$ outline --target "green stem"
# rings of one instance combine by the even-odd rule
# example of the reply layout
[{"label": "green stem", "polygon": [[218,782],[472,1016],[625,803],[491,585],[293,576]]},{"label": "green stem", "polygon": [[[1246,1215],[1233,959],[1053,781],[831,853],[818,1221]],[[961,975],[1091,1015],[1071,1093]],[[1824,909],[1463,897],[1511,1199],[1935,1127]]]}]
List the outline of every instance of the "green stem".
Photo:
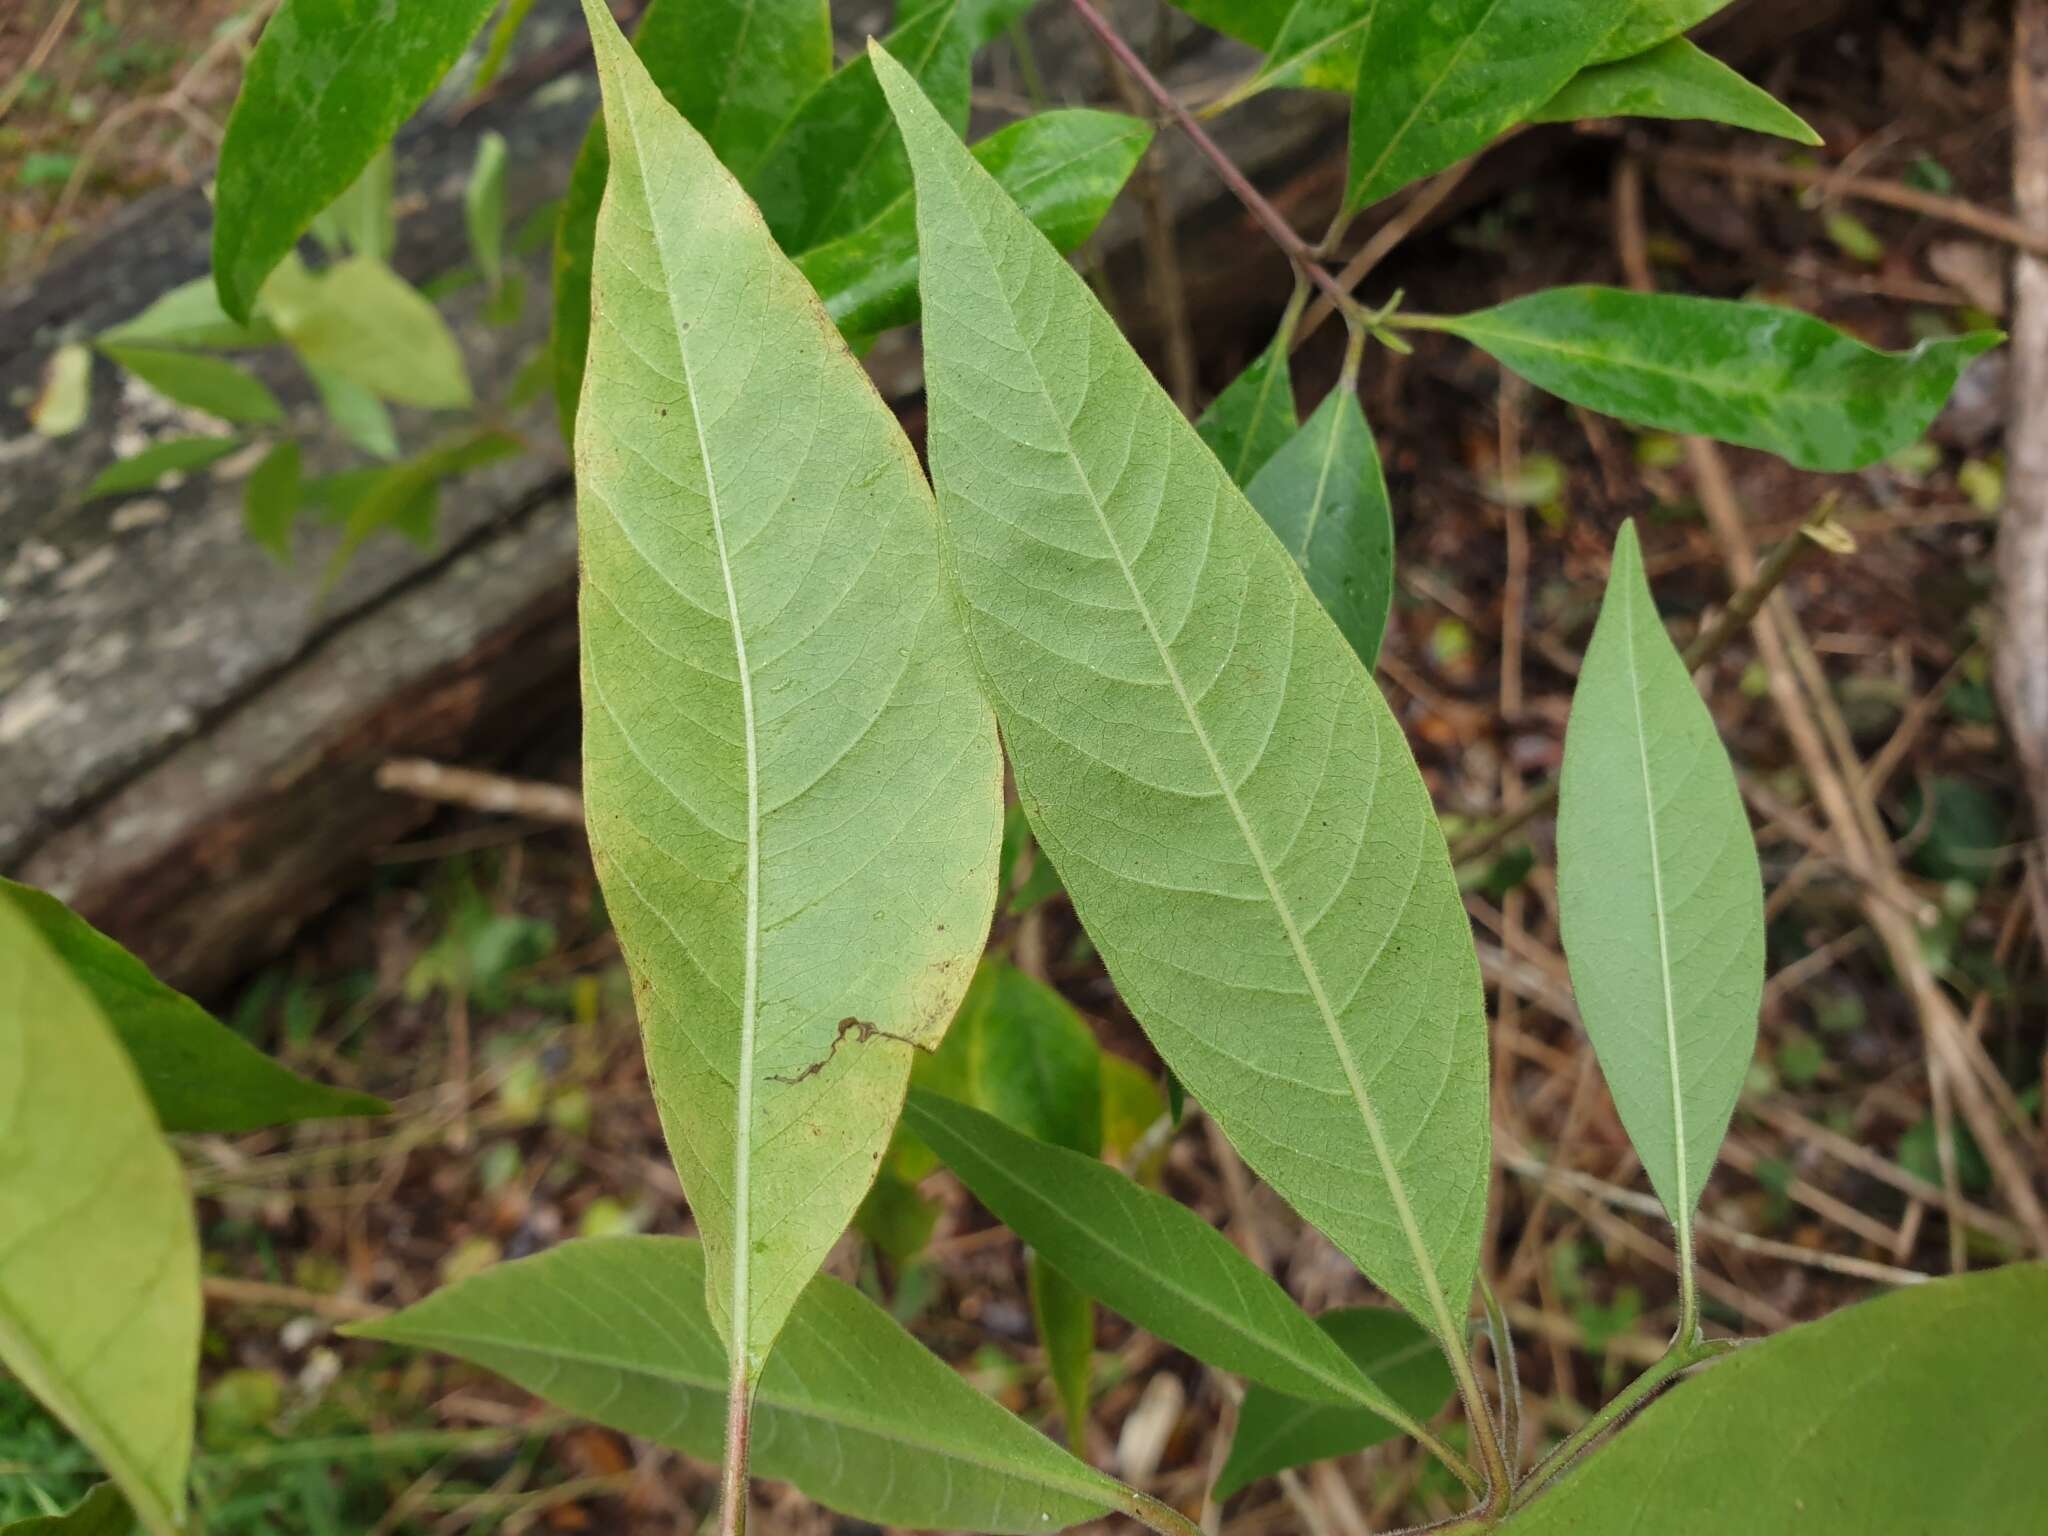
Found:
[{"label": "green stem", "polygon": [[1670,1350],[1540,1462],[1516,1490],[1511,1507],[1520,1508],[1573,1463],[1595,1440],[1638,1408],[1665,1385],[1686,1370],[1733,1351],[1740,1346],[1735,1340],[1695,1340],[1683,1346],[1675,1343]]},{"label": "green stem", "polygon": [[1439,1341],[1451,1366],[1471,1435],[1477,1443],[1486,1485],[1485,1497],[1487,1513],[1504,1513],[1509,1506],[1514,1487],[1496,1430],[1492,1412],[1479,1386],[1462,1333],[1455,1329],[1447,1329]]},{"label": "green stem", "polygon": [[1671,1346],[1672,1352],[1691,1350],[1700,1343],[1700,1313],[1691,1215],[1688,1211],[1686,1219],[1677,1224],[1676,1235],[1680,1291],[1680,1318]]},{"label": "green stem", "polygon": [[1501,1395],[1501,1440],[1506,1452],[1511,1473],[1519,1470],[1522,1411],[1523,1407],[1518,1365],[1511,1327],[1504,1308],[1489,1281],[1482,1273],[1479,1283]]}]

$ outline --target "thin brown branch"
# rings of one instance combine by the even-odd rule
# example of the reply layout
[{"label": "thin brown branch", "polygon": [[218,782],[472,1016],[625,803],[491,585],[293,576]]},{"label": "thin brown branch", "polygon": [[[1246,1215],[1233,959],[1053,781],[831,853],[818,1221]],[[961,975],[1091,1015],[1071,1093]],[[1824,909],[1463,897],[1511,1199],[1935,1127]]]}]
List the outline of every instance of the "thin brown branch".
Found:
[{"label": "thin brown branch", "polygon": [[2035,255],[2048,257],[2048,232],[2008,215],[1957,198],[1931,193],[1899,183],[1750,157],[1671,146],[1652,151],[1659,164],[1776,185],[1821,191],[1825,195],[1879,204],[1941,220],[2003,242]]},{"label": "thin brown branch", "polygon": [[519,780],[420,759],[391,759],[380,765],[375,775],[378,787],[392,792],[496,814],[518,816],[545,822],[582,826],[583,807],[579,791],[565,786]]},{"label": "thin brown branch", "polygon": [[1355,311],[1355,302],[1320,263],[1313,248],[1256,187],[1230,157],[1219,147],[1191,112],[1164,85],[1090,0],[1069,0],[1074,10],[1123,68],[1186,135],[1244,207],[1297,268],[1341,311]]}]

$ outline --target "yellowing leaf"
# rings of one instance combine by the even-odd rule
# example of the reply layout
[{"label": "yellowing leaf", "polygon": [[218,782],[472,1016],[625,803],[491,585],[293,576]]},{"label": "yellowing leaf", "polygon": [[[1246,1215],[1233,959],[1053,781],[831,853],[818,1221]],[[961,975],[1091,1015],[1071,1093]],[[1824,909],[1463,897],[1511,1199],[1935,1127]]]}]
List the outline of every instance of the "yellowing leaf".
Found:
[{"label": "yellowing leaf", "polygon": [[192,1441],[200,1314],[198,1256],[190,1204],[179,1162],[161,1134],[141,1084],[97,1005],[12,899],[0,899],[0,1161],[0,1360],[81,1439],[115,1480],[151,1536],[173,1536],[181,1530]]},{"label": "yellowing leaf", "polygon": [[577,425],[586,796],[593,853],[635,984],[652,1081],[672,1151],[709,1255],[710,1312],[739,1378],[755,1380],[791,1308],[866,1193],[899,1111],[914,1048],[938,1043],[970,979],[993,912],[1001,813],[997,742],[939,580],[934,508],[910,446],[809,289],[706,141],[665,102],[601,5],[587,5],[604,87],[611,176],[597,228],[591,349]]}]

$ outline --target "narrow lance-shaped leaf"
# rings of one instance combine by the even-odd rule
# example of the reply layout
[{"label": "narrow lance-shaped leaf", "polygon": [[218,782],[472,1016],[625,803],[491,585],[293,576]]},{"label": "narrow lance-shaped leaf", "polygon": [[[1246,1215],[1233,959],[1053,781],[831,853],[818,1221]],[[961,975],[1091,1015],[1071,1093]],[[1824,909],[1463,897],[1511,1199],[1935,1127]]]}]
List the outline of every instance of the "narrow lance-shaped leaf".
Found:
[{"label": "narrow lance-shaped leaf", "polygon": [[[1366,1408],[1329,1406],[1292,1399],[1255,1383],[1245,1393],[1227,1460],[1216,1481],[1212,1496],[1222,1502],[1256,1481],[1287,1469],[1356,1453],[1400,1436],[1401,1428]],[[1371,1380],[1417,1421],[1426,1421],[1442,1408],[1455,1392],[1451,1371],[1436,1341],[1408,1315],[1386,1307],[1346,1308],[1320,1315],[1315,1321]]]},{"label": "narrow lance-shaped leaf", "polygon": [[[973,146],[974,155],[1062,252],[1071,252],[1093,233],[1151,141],[1152,128],[1138,119],[1088,109],[1046,112],[1009,125]],[[861,337],[916,320],[917,248],[914,203],[908,186],[860,229],[798,255],[797,263],[845,335]]]},{"label": "narrow lance-shaped leaf", "polygon": [[0,1148],[0,1361],[80,1438],[114,1479],[151,1536],[177,1536],[183,1526],[201,1315],[197,1245],[184,1175],[106,1018],[15,900],[0,898]]},{"label": "narrow lance-shaped leaf", "polygon": [[1287,338],[1279,335],[1218,395],[1196,424],[1199,437],[1209,446],[1236,485],[1247,488],[1263,467],[1298,431],[1299,419],[1289,366]]},{"label": "narrow lance-shaped leaf", "polygon": [[1394,535],[1389,498],[1373,434],[1363,414],[1352,382],[1347,379],[1331,392],[1296,435],[1265,466],[1247,488],[1247,497],[1301,567],[1313,591],[1368,670],[1376,664],[1393,599]]},{"label": "narrow lance-shaped leaf", "polygon": [[1809,125],[1765,91],[1681,37],[1638,56],[1583,71],[1531,117],[1535,122],[1566,122],[1609,117],[1630,117],[1713,121],[1816,146],[1823,141]]},{"label": "narrow lance-shaped leaf", "polygon": [[1365,33],[1353,106],[1346,206],[1355,209],[1379,200],[1484,148],[1553,97],[1593,56],[1631,0],[1378,0]]},{"label": "narrow lance-shaped leaf", "polygon": [[349,189],[375,155],[430,93],[492,13],[498,0],[443,0],[427,6],[399,6],[384,0],[287,0],[270,19],[249,61],[222,145],[216,186],[213,266],[222,306],[233,319],[246,322],[265,279],[322,210]]},{"label": "narrow lance-shaped leaf", "polygon": [[[1130,1507],[1134,1496],[980,1394],[859,1292],[822,1275],[804,1289],[757,1391],[750,1453],[759,1475],[788,1481],[832,1510],[895,1528],[1010,1533],[1053,1531]],[[721,1331],[703,1309],[707,1256],[698,1242],[679,1238],[615,1237],[565,1243],[539,1256],[493,1267],[389,1318],[349,1330],[360,1336],[443,1351],[497,1372],[567,1410],[711,1461],[722,1451],[725,1359]]]},{"label": "narrow lance-shaped leaf", "polygon": [[1096,1302],[1040,1255],[1033,1254],[1028,1274],[1028,1287],[1033,1319],[1046,1359],[1048,1372],[1065,1422],[1068,1446],[1077,1457],[1085,1456],[1096,1328]]},{"label": "narrow lance-shaped leaf", "polygon": [[302,1078],[262,1053],[187,997],[159,981],[141,961],[46,892],[0,878],[0,904],[16,907],[87,991],[125,1049],[165,1131],[231,1133],[300,1120],[387,1113],[390,1105],[369,1095],[334,1088]]},{"label": "narrow lance-shaped leaf", "polygon": [[1617,541],[1608,589],[1576,689],[1566,738],[1558,822],[1559,907],[1563,938],[1581,1013],[1625,1127],[1689,1257],[1691,1221],[1754,1053],[1764,972],[1762,882],[1751,827],[1717,728],[1655,609],[1631,523]]},{"label": "narrow lance-shaped leaf", "polygon": [[1995,331],[1926,340],[1907,352],[1881,352],[1801,312],[1769,305],[1632,292],[1598,286],[1552,289],[1469,315],[1428,321],[1427,326],[1463,337],[1539,387],[1576,404],[1643,425],[1709,437],[1778,454],[1799,468],[1834,472],[1862,468],[1920,439],[1945,403],[1965,365],[2003,339]]},{"label": "narrow lance-shaped leaf", "polygon": [[1383,699],[1287,553],[1125,342],[1079,276],[1029,226],[890,59],[874,52],[916,167],[932,458],[951,574],[1028,813],[1121,992],[1171,1067],[1264,1178],[1442,1338],[1461,1330],[1474,1280],[1488,1166],[1486,1043],[1477,963],[1440,830],[1407,744]]},{"label": "narrow lance-shaped leaf", "polygon": [[1659,1536],[1804,1536],[1808,1533],[2013,1532],[2040,1530],[2048,1514],[2037,1449],[2048,1440],[2048,1266],[2026,1264],[1912,1287],[1750,1345],[1675,1388],[1501,1528],[1513,1536],[1569,1536],[1639,1527],[1650,1510]]},{"label": "narrow lance-shaped leaf", "polygon": [[301,454],[297,441],[285,438],[276,444],[250,474],[244,490],[244,528],[251,538],[282,564],[291,563],[291,530],[302,500]]},{"label": "narrow lance-shaped leaf", "polygon": [[140,313],[99,335],[102,343],[229,350],[267,346],[279,340],[275,327],[260,317],[247,326],[229,318],[220,307],[217,291],[210,277],[192,280],[162,294]]},{"label": "narrow lance-shaped leaf", "polygon": [[1167,1196],[1148,1191],[1100,1161],[1036,1141],[969,1107],[920,1091],[910,1095],[904,1120],[1002,1222],[1092,1296],[1146,1330],[1219,1369],[1235,1372],[1293,1396],[1330,1405],[1387,1409],[1387,1398],[1277,1285],[1204,1219]]},{"label": "narrow lance-shaped leaf", "polygon": [[[651,0],[635,32],[634,46],[667,101],[697,128],[730,171],[744,176],[792,112],[832,74],[832,40],[826,0]],[[610,166],[602,116],[591,125],[574,168],[557,223],[554,253],[554,321],[552,347],[558,409],[565,437],[571,437],[589,340],[592,262],[596,221]]]},{"label": "narrow lance-shaped leaf", "polygon": [[486,287],[496,290],[502,281],[505,228],[505,180],[507,161],[507,145],[503,135],[488,131],[479,141],[476,159],[465,192],[465,219],[471,249]]},{"label": "narrow lance-shaped leaf", "polygon": [[158,442],[108,467],[93,480],[84,493],[87,500],[154,489],[167,475],[185,473],[205,467],[240,449],[243,440],[230,437],[185,437]]},{"label": "narrow lance-shaped leaf", "polygon": [[112,360],[170,400],[228,422],[243,424],[275,424],[283,419],[282,407],[268,387],[246,370],[226,360],[198,353],[124,343],[102,343],[101,350]]},{"label": "narrow lance-shaped leaf", "polygon": [[684,1187],[710,1255],[710,1309],[738,1375],[755,1378],[790,1308],[860,1203],[891,1136],[915,1048],[936,1045],[967,986],[991,921],[1000,830],[999,758],[993,727],[938,580],[934,508],[912,449],[811,293],[710,146],[664,101],[599,0],[587,2],[604,91],[612,172],[597,231],[592,344],[577,432],[586,797],[593,853],[636,989],[653,1088]]}]

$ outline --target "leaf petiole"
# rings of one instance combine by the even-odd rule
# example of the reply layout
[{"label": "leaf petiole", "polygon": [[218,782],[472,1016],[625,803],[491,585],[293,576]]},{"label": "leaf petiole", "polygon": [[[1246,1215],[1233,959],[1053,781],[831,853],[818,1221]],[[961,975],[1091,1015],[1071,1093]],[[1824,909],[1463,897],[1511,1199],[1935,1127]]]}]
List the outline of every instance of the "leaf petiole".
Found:
[{"label": "leaf petiole", "polygon": [[1571,1465],[1595,1441],[1683,1372],[1739,1349],[1741,1341],[1693,1339],[1686,1343],[1683,1331],[1668,1352],[1542,1460],[1516,1489],[1509,1508],[1520,1508]]}]

